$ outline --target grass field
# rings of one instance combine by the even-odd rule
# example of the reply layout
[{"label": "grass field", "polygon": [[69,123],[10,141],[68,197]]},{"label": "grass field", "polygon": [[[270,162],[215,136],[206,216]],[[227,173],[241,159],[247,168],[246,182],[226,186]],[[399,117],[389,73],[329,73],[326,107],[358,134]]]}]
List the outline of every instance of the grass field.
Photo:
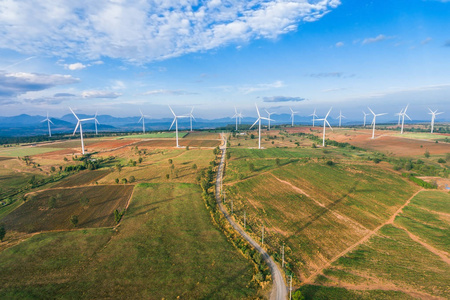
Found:
[{"label": "grass field", "polygon": [[[68,230],[74,227],[69,220],[72,215],[77,215],[79,219],[78,228],[105,227],[113,226],[115,223],[113,213],[115,209],[124,209],[133,190],[133,186],[127,185],[117,185],[113,186],[92,186],[77,188],[71,188],[48,190],[36,194],[36,199],[27,201],[10,213],[1,219],[7,230],[23,232],[36,232],[54,230]],[[54,197],[55,201],[54,205],[49,205],[50,197]],[[89,203],[84,203],[80,202],[84,197],[88,199]]]},{"label": "grass field", "polygon": [[228,242],[224,236],[211,224],[209,213],[205,210],[198,185],[189,184],[145,184],[137,186],[131,204],[116,232],[106,229],[95,229],[39,234],[16,246],[0,252],[0,276],[2,283],[0,290],[0,298],[6,299],[41,298],[74,298],[78,299],[113,298],[182,299],[238,299],[255,298],[258,289],[251,284],[253,268]]},{"label": "grass field", "polygon": [[13,157],[17,157],[30,156],[40,154],[61,150],[62,148],[40,147],[30,147],[26,146],[28,147],[18,147],[8,148],[5,150],[0,150],[0,156]]},{"label": "grass field", "polygon": [[[174,138],[176,137],[176,133],[174,132],[159,132],[157,133],[150,133],[140,134],[136,134],[125,136],[118,137],[117,139],[137,139],[162,138]],[[181,138],[185,137],[188,133],[186,132],[179,132],[178,134],[179,138]]]}]

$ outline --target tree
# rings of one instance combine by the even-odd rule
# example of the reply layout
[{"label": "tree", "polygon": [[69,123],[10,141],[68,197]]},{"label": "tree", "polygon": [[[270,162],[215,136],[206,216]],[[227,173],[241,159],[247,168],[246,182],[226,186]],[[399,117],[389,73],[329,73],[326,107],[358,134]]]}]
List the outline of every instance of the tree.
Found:
[{"label": "tree", "polygon": [[57,197],[51,196],[48,201],[48,208],[51,209],[55,208],[56,206],[56,198]]},{"label": "tree", "polygon": [[142,163],[143,159],[142,157],[139,157],[138,162],[141,163]]},{"label": "tree", "polygon": [[168,159],[169,164],[172,164],[173,162],[173,160],[172,159]]},{"label": "tree", "polygon": [[78,223],[79,222],[78,217],[77,215],[73,215],[70,217],[70,221],[73,226],[76,227]]},{"label": "tree", "polygon": [[193,164],[192,167],[193,170],[196,170],[197,169],[197,165],[195,164]]},{"label": "tree", "polygon": [[249,169],[250,172],[254,172],[255,171],[255,167],[253,163],[250,162],[248,165]]},{"label": "tree", "polygon": [[292,299],[295,300],[303,300],[305,299],[304,294],[303,296],[300,290],[298,290],[294,292],[292,296]]},{"label": "tree", "polygon": [[130,176],[129,181],[131,183],[135,182],[135,177],[134,176]]},{"label": "tree", "polygon": [[119,183],[119,179],[117,177],[115,180],[116,185],[117,184]]},{"label": "tree", "polygon": [[125,184],[129,181],[125,178],[122,178],[122,183]]},{"label": "tree", "polygon": [[275,161],[277,166],[279,167],[280,165],[280,159],[278,158],[277,157]]},{"label": "tree", "polygon": [[117,163],[115,167],[116,167],[116,168],[119,173],[119,175],[122,169],[122,165],[119,163]]},{"label": "tree", "polygon": [[425,157],[428,158],[430,157],[430,154],[428,150],[426,150],[424,154]]},{"label": "tree", "polygon": [[168,174],[166,174],[166,179],[169,179],[170,177],[170,175]]},{"label": "tree", "polygon": [[6,234],[6,230],[4,225],[2,222],[0,225],[0,241],[4,241],[3,240]]},{"label": "tree", "polygon": [[56,170],[54,166],[51,167],[51,172],[55,172]]}]

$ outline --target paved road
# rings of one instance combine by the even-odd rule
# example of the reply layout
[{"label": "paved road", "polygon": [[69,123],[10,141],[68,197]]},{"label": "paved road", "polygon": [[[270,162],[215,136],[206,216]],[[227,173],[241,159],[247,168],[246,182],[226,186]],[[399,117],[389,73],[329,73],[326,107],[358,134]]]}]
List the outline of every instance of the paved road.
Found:
[{"label": "paved road", "polygon": [[226,148],[226,140],[220,147],[222,154],[217,175],[216,186],[216,200],[218,204],[220,210],[228,221],[239,234],[249,242],[256,250],[262,254],[262,256],[268,265],[271,271],[272,275],[273,285],[270,297],[271,300],[284,300],[288,298],[286,286],[281,272],[278,267],[272,259],[265,250],[244,231],[231,217],[227,212],[222,203],[220,195],[220,191],[222,180],[224,164],[225,160]]}]

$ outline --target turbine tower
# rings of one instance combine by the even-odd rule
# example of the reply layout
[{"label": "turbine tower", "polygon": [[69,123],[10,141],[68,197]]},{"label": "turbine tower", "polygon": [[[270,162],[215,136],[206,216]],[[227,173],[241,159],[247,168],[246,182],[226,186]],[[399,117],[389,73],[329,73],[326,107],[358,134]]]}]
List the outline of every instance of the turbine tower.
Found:
[{"label": "turbine tower", "polygon": [[373,118],[372,125],[373,123],[373,130],[372,139],[374,139],[375,130],[376,122],[376,117],[379,116],[385,115],[388,113],[376,114],[368,107],[369,111],[373,114],[374,117]]},{"label": "turbine tower", "polygon": [[138,122],[138,123],[142,121],[143,127],[143,132],[145,135],[145,120],[146,116],[148,119],[148,116],[143,114],[141,108],[140,110],[141,117]]},{"label": "turbine tower", "polygon": [[90,118],[80,119],[78,117],[73,111],[69,106],[69,108],[78,121],[74,131],[73,134],[74,135],[79,126],[80,130],[81,141],[82,151],[83,156],[85,153],[83,137],[82,124],[82,122],[87,121],[94,120],[94,118]]},{"label": "turbine tower", "polygon": [[177,116],[169,105],[169,108],[174,116],[174,119],[169,129],[170,131],[172,127],[175,122],[176,134],[176,145],[177,149],[179,147],[178,138],[178,119],[181,118],[186,118],[190,117],[185,115]]},{"label": "turbine tower", "polygon": [[268,122],[269,120],[268,126],[268,130],[270,130],[270,128],[271,122],[270,124],[271,120],[270,117],[273,113],[274,112],[270,112],[265,109],[265,110],[268,115]]},{"label": "turbine tower", "polygon": [[433,111],[429,108],[428,108],[430,111],[429,115],[430,114],[432,115],[431,124],[431,133],[433,133],[434,129],[434,125],[436,116],[441,114],[445,112],[438,112],[438,110],[434,111]]},{"label": "turbine tower", "polygon": [[98,134],[97,125],[100,125],[99,121],[97,119],[97,113],[98,113],[97,111],[94,117],[95,129],[96,135]]},{"label": "turbine tower", "polygon": [[341,122],[342,118],[346,118],[347,117],[343,116],[341,110],[340,113],[338,117],[335,119],[339,119],[339,127],[341,127]]},{"label": "turbine tower", "polygon": [[409,120],[411,120],[412,121],[410,117],[406,114],[407,109],[408,109],[409,104],[408,104],[401,114],[402,119],[401,128],[401,134],[403,134],[404,124],[405,115]]},{"label": "turbine tower", "polygon": [[192,120],[196,121],[195,117],[193,116],[193,112],[194,108],[193,106],[189,114],[190,122],[190,129],[191,133],[193,131],[192,126]]},{"label": "turbine tower", "polygon": [[400,112],[395,114],[397,117],[398,115],[398,124],[396,125],[400,126],[401,118],[401,117],[403,113],[403,109],[402,108]]},{"label": "turbine tower", "polygon": [[269,118],[261,117],[260,114],[259,110],[256,104],[255,102],[255,104],[258,116],[258,118],[255,122],[250,128],[250,129],[259,122],[259,136],[258,145],[258,149],[261,149],[261,120],[270,120]]},{"label": "turbine tower", "polygon": [[366,117],[371,114],[367,113],[364,112],[366,111],[363,111],[364,117],[364,126],[363,124],[364,128],[366,125]]},{"label": "turbine tower", "polygon": [[325,147],[325,139],[326,125],[328,125],[329,126],[331,130],[333,130],[331,126],[327,120],[327,118],[329,115],[332,109],[332,106],[324,118],[320,119],[315,119],[318,121],[324,121],[323,130],[323,147]]},{"label": "turbine tower", "polygon": [[316,115],[316,109],[315,107],[313,114],[312,114],[308,116],[312,116],[313,117],[312,121],[313,119],[313,127],[315,127],[315,118],[319,116]]},{"label": "turbine tower", "polygon": [[231,117],[236,119],[236,129],[235,129],[237,132],[238,128],[238,119],[240,119],[240,115],[237,111],[236,107],[234,107],[235,109],[235,113],[233,117]]},{"label": "turbine tower", "polygon": [[45,119],[40,122],[44,122],[47,121],[48,125],[49,137],[51,137],[51,128],[50,123],[54,125],[54,123],[50,120],[48,112],[47,111],[47,115],[46,119]]},{"label": "turbine tower", "polygon": [[289,107],[289,108],[291,112],[291,117],[292,123],[291,125],[293,128],[294,124],[294,115],[299,112],[295,112],[292,110],[293,109]]}]

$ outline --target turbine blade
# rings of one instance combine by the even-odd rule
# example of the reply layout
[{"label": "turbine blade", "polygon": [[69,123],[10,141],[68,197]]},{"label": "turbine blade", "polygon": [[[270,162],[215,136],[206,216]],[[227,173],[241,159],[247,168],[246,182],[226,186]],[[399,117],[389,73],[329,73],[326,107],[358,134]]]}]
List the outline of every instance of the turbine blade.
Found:
[{"label": "turbine blade", "polygon": [[78,121],[73,133],[73,135],[74,135],[80,124],[80,121]]},{"label": "turbine blade", "polygon": [[332,109],[332,106],[326,115],[324,119],[326,119],[330,113]]},{"label": "turbine blade", "polygon": [[169,108],[174,116],[175,118],[176,116],[174,112],[170,106],[169,104]]},{"label": "turbine blade", "polygon": [[253,126],[257,124],[260,119],[259,117],[253,124],[250,128],[250,129],[254,127]]},{"label": "turbine blade", "polygon": [[405,113],[404,115],[411,121],[413,120]]},{"label": "turbine blade", "polygon": [[69,108],[78,121],[79,121],[79,119],[72,109],[69,107]]},{"label": "turbine blade", "polygon": [[330,127],[331,130],[333,130],[333,129],[328,121],[325,119],[326,124]]},{"label": "turbine blade", "polygon": [[375,116],[375,114],[368,106],[369,111]]},{"label": "turbine blade", "polygon": [[259,119],[261,117],[260,114],[259,110],[256,103],[255,104],[255,105]]},{"label": "turbine blade", "polygon": [[48,120],[49,122],[54,125],[54,124],[49,118]]},{"label": "turbine blade", "polygon": [[175,117],[169,129],[169,131],[170,131],[175,122],[177,118],[178,117]]}]

